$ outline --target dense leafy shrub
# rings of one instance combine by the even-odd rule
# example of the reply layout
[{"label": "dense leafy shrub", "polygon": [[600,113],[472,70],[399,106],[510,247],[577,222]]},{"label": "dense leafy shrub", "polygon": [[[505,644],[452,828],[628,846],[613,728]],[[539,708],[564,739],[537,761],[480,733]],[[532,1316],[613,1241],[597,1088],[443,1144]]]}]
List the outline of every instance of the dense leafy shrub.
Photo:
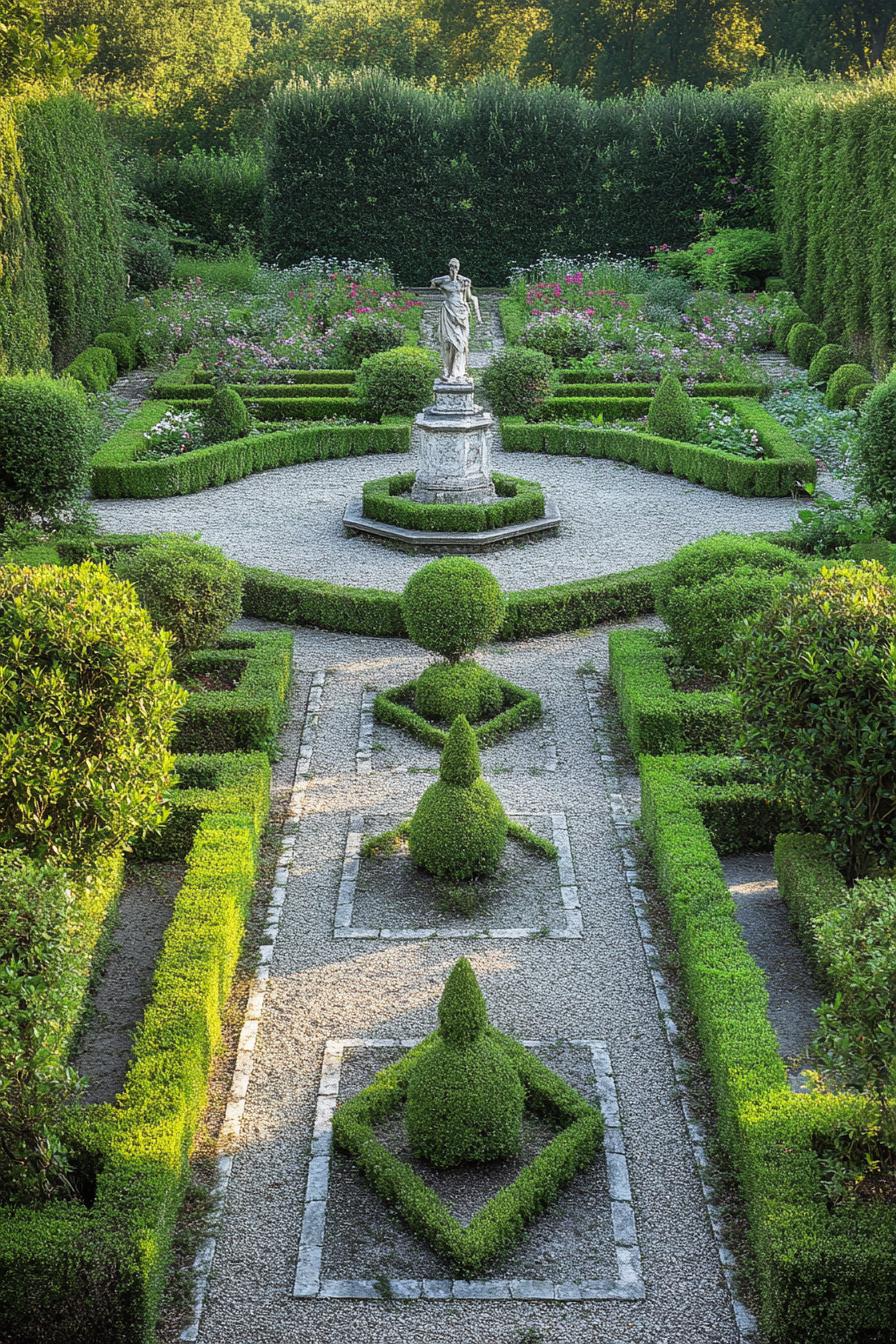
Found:
[{"label": "dense leafy shrub", "polygon": [[850,409],[857,410],[861,409],[873,390],[875,385],[870,381],[865,383],[861,383],[851,388],[847,396],[847,405]]},{"label": "dense leafy shrub", "polygon": [[794,571],[807,574],[811,569],[810,562],[793,551],[760,539],[721,533],[682,547],[673,557],[660,568],[655,579],[656,609],[665,620],[673,592],[678,588],[695,589],[712,580],[720,574],[745,566],[776,572]]},{"label": "dense leafy shrub", "polygon": [[17,115],[27,191],[35,230],[41,249],[41,261],[49,306],[51,345],[56,368],[68,364],[122,304],[125,280],[123,254],[124,230],[119,191],[100,115],[90,102],[71,93],[26,101]]},{"label": "dense leafy shrub", "polygon": [[794,578],[791,571],[774,572],[744,563],[694,586],[680,586],[673,589],[664,603],[663,614],[677,649],[687,663],[714,677],[723,677],[731,668],[732,646],[740,635],[743,620],[767,608]]},{"label": "dense leafy shrub", "polygon": [[760,289],[767,278],[780,267],[780,250],[775,234],[756,228],[721,229],[704,240],[693,243],[688,249],[657,254],[657,262],[660,269],[712,288],[740,291]]},{"label": "dense leafy shrub", "polygon": [[203,443],[214,444],[233,441],[246,435],[250,426],[250,419],[248,411],[241,395],[234,387],[226,385],[215,389],[210,401],[203,411],[202,419]]},{"label": "dense leafy shrub", "polygon": [[648,428],[651,433],[665,438],[692,442],[696,429],[696,420],[691,400],[675,375],[665,373],[650,404],[648,415]]},{"label": "dense leafy shrub", "polygon": [[169,284],[174,274],[175,262],[175,253],[167,235],[160,230],[149,228],[134,228],[128,238],[125,253],[126,265],[131,284],[137,289],[148,292]]},{"label": "dense leafy shrub", "polygon": [[456,962],[448,978],[438,1008],[439,1029],[430,1049],[420,1057],[408,1078],[405,1116],[409,1141],[414,1153],[439,1167],[453,1167],[465,1162],[485,1162],[511,1157],[521,1150],[524,1097],[523,1085],[510,1059],[487,1033],[488,1022],[485,1001],[469,961],[463,957]]},{"label": "dense leafy shrub", "polygon": [[873,384],[874,377],[870,370],[860,364],[847,363],[840,366],[830,377],[825,394],[825,405],[832,410],[840,410],[847,406],[850,393],[856,387]]},{"label": "dense leafy shrub", "polygon": [[186,155],[142,156],[135,164],[135,184],[157,207],[187,226],[193,236],[217,245],[231,245],[235,237],[248,235],[254,244],[260,238],[263,201],[264,159],[255,143],[228,151],[207,150],[195,145]]},{"label": "dense leafy shrub", "polygon": [[874,505],[882,507],[892,519],[896,519],[896,378],[892,375],[868,395],[859,424],[856,452],[859,469],[859,484],[861,492]]},{"label": "dense leafy shrub", "polygon": [[87,562],[73,567],[0,568],[0,845],[21,847],[39,859],[48,856],[77,861],[119,850],[136,833],[156,826],[165,817],[164,792],[173,767],[168,745],[183,695],[172,679],[167,637],[153,631],[132,590],[103,568]]},{"label": "dense leafy shrub", "polygon": [[110,349],[96,346],[90,346],[81,352],[63,371],[64,375],[79,381],[86,391],[93,393],[104,392],[116,378],[117,366],[114,354]]},{"label": "dense leafy shrub", "polygon": [[117,372],[126,373],[133,369],[136,363],[136,353],[133,340],[126,333],[109,330],[98,334],[94,339],[94,347],[109,349],[116,361]]},{"label": "dense leafy shrub", "polygon": [[841,365],[851,362],[851,356],[844,346],[834,343],[829,343],[820,347],[812,357],[808,369],[808,382],[814,386],[822,386],[826,384],[832,375]]},{"label": "dense leafy shrub", "polygon": [[219,548],[185,537],[164,534],[151,538],[142,545],[122,553],[115,562],[116,574],[132,583],[157,628],[170,631],[178,655],[219,642],[228,626],[241,612],[242,578],[239,564],[228,559]]},{"label": "dense leafy shrub", "polygon": [[36,515],[52,518],[74,503],[84,491],[90,458],[98,438],[95,420],[87,408],[83,392],[73,383],[57,382],[43,375],[0,378],[0,523]]},{"label": "dense leafy shrub", "polygon": [[51,361],[47,301],[38,243],[34,231],[24,180],[24,170],[15,121],[15,107],[11,99],[0,100],[0,253],[4,263],[0,271],[0,374],[49,370]]},{"label": "dense leafy shrub", "polygon": [[788,338],[792,328],[801,323],[807,323],[811,321],[809,315],[803,310],[795,306],[786,311],[775,324],[773,331],[774,346],[781,352],[786,352]]},{"label": "dense leafy shrub", "polygon": [[415,688],[415,703],[417,712],[427,718],[452,723],[460,714],[472,723],[495,716],[503,707],[503,695],[499,680],[486,669],[472,661],[462,660],[454,663],[438,662],[425,669],[417,680]]},{"label": "dense leafy shrub", "polygon": [[415,573],[407,583],[401,598],[401,609],[407,631],[411,639],[420,646],[454,661],[494,638],[501,626],[506,606],[504,595],[496,579],[483,565],[464,557],[448,557],[430,562]]},{"label": "dense leafy shrub", "polygon": [[459,715],[452,726],[441,758],[439,779],[428,788],[419,801],[410,825],[409,846],[413,860],[435,878],[463,882],[489,876],[496,871],[506,843],[508,819],[497,796],[481,775],[478,748],[475,736],[466,719]]},{"label": "dense leafy shrub", "polygon": [[896,580],[878,564],[867,562],[823,569],[818,577],[782,597],[752,623],[739,647],[735,675],[744,723],[744,743],[774,798],[805,816],[810,828],[824,834],[847,876],[863,875],[896,860],[896,834],[890,810],[896,791],[896,685],[893,674],[893,654],[896,643]]},{"label": "dense leafy shrub", "polygon": [[522,345],[542,354],[558,366],[585,358],[595,350],[599,339],[599,328],[585,313],[573,312],[548,313],[532,317],[523,328],[520,339]]},{"label": "dense leafy shrub", "polygon": [[435,353],[422,347],[400,346],[368,356],[361,364],[355,391],[362,405],[366,418],[376,422],[389,415],[414,415],[432,400],[434,379],[438,371],[438,362]]},{"label": "dense leafy shrub", "polygon": [[801,368],[807,368],[815,354],[820,350],[827,340],[826,334],[822,328],[812,323],[800,322],[791,327],[787,337],[786,352],[789,358]]},{"label": "dense leafy shrub", "polygon": [[338,318],[331,332],[330,363],[336,369],[360,368],[365,359],[375,354],[388,351],[402,346],[407,336],[406,328],[398,318],[385,314],[351,314]]},{"label": "dense leafy shrub", "polygon": [[77,1074],[66,1064],[59,1037],[59,1024],[72,1015],[71,999],[78,999],[68,939],[74,895],[70,879],[61,868],[38,863],[13,850],[0,850],[0,1026],[0,1178],[6,1203],[30,1202],[69,1191],[70,1157],[62,1136],[66,1105],[77,1089]]},{"label": "dense leafy shrub", "polygon": [[536,419],[546,399],[551,393],[552,359],[542,352],[519,346],[512,346],[499,351],[483,373],[482,382],[483,389],[497,416],[522,415],[529,419]]}]

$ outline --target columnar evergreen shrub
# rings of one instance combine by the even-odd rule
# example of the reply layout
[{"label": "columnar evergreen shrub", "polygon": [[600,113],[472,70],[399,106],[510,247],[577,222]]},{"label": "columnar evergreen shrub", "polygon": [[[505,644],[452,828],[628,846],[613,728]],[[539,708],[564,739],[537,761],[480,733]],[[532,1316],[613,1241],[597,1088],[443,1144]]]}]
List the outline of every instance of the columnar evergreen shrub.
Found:
[{"label": "columnar evergreen shrub", "polygon": [[836,343],[829,343],[820,347],[813,356],[808,367],[808,382],[814,386],[822,386],[826,384],[834,372],[842,365],[851,362],[851,356],[844,346]]},{"label": "columnar evergreen shrub", "polygon": [[664,438],[686,441],[691,441],[694,437],[696,422],[691,399],[684,390],[679,379],[673,374],[666,373],[663,377],[651,402],[648,414],[648,432]]},{"label": "columnar evergreen shrub", "polygon": [[415,1154],[440,1167],[452,1167],[467,1162],[484,1162],[515,1156],[521,1149],[524,1090],[513,1061],[489,1034],[486,1003],[468,959],[458,959],[448,977],[438,1008],[439,1029],[430,1049],[419,1058],[408,1078],[405,1116],[409,1142]]},{"label": "columnar evergreen shrub", "polygon": [[203,441],[208,444],[228,442],[241,438],[247,433],[250,426],[250,417],[244,401],[239,392],[233,387],[226,385],[215,389],[210,401],[203,411],[202,419]]},{"label": "columnar evergreen shrub", "polygon": [[545,401],[551,394],[553,364],[551,358],[543,352],[520,346],[509,346],[496,354],[483,374],[482,385],[494,411],[498,416],[522,415],[531,420],[537,419]]},{"label": "columnar evergreen shrub", "polygon": [[0,374],[49,370],[51,361],[47,299],[40,257],[24,181],[24,170],[15,119],[15,105],[12,100],[0,100],[0,255],[4,259],[0,274]]},{"label": "columnar evergreen shrub", "polygon": [[168,747],[183,694],[172,679],[168,636],[154,632],[132,589],[103,567],[86,562],[72,567],[0,568],[0,846],[22,848],[35,857],[77,862],[117,852],[136,834],[153,828],[167,816],[164,795],[174,764]]},{"label": "columnar evergreen shrub", "polygon": [[497,796],[481,775],[478,747],[475,736],[466,719],[459,715],[452,726],[441,758],[439,779],[428,788],[419,801],[410,825],[409,850],[415,862],[437,879],[464,882],[491,875],[496,871],[507,840],[508,819]]},{"label": "columnar evergreen shrub", "polygon": [[162,534],[151,538],[142,545],[122,552],[115,562],[116,574],[131,583],[157,628],[170,631],[177,655],[219,643],[228,625],[240,615],[242,596],[242,574],[238,564],[228,559],[219,548],[182,536]]},{"label": "columnar evergreen shrub", "polygon": [[824,329],[812,323],[801,322],[793,325],[788,334],[786,346],[786,352],[791,360],[800,367],[807,368],[813,357],[828,340]]},{"label": "columnar evergreen shrub", "polygon": [[429,563],[417,571],[407,583],[401,598],[401,610],[409,637],[421,647],[454,661],[495,637],[504,619],[506,600],[498,582],[485,566],[465,557],[447,557]]},{"label": "columnar evergreen shrub", "polygon": [[438,361],[434,352],[423,347],[400,346],[366,357],[361,364],[356,385],[356,394],[360,401],[366,418],[376,422],[389,415],[414,415],[432,401],[434,380],[438,372]]},{"label": "columnar evergreen shrub", "polygon": [[0,378],[0,523],[37,515],[52,519],[75,502],[85,490],[90,459],[98,440],[96,420],[88,409],[82,389],[75,382],[55,381],[44,375]]},{"label": "columnar evergreen shrub", "polygon": [[842,410],[847,406],[850,393],[854,388],[873,384],[874,377],[870,370],[860,364],[847,363],[840,366],[830,377],[825,394],[825,405],[832,410]]},{"label": "columnar evergreen shrub", "polygon": [[862,494],[873,504],[883,505],[892,518],[896,519],[896,376],[892,375],[867,396],[859,423],[856,451],[859,468],[859,487]]},{"label": "columnar evergreen shrub", "polygon": [[896,833],[892,812],[896,789],[896,681],[893,664],[896,647],[896,579],[875,562],[824,568],[816,578],[783,595],[754,620],[740,643],[735,661],[735,678],[744,726],[744,744],[772,798],[805,817],[809,829],[823,833],[848,879],[896,863]]}]

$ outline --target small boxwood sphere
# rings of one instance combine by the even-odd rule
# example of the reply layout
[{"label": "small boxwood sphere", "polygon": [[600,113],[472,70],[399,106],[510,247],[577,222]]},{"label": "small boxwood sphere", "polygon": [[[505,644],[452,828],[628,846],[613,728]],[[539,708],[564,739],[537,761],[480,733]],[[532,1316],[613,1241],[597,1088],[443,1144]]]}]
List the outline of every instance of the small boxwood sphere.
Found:
[{"label": "small boxwood sphere", "polygon": [[493,674],[473,661],[465,660],[456,663],[438,662],[425,669],[416,683],[415,700],[417,712],[429,719],[445,721],[451,723],[460,715],[473,722],[494,717],[500,712],[503,705],[503,693],[498,680]]},{"label": "small boxwood sphere", "polygon": [[830,377],[825,394],[825,403],[828,409],[841,410],[847,407],[849,394],[853,388],[874,382],[874,375],[868,368],[856,363],[847,363],[840,366]]},{"label": "small boxwood sphere", "polygon": [[367,356],[361,364],[356,386],[356,394],[363,406],[365,417],[374,422],[380,421],[383,416],[400,415],[413,415],[420,411],[432,400],[434,380],[438,372],[438,362],[433,351],[421,346],[400,346]]},{"label": "small boxwood sphere", "polygon": [[[83,391],[75,382],[52,379],[41,374],[0,378],[0,528],[12,520],[25,520],[37,515],[51,519],[79,499],[87,480],[90,459],[98,440],[96,419],[89,411]],[[112,360],[111,352],[102,351],[102,358]]]},{"label": "small boxwood sphere", "polygon": [[487,1009],[470,963],[462,957],[451,970],[440,1002],[438,1033],[409,1076],[405,1115],[408,1137],[413,1153],[440,1167],[453,1167],[465,1162],[486,1162],[520,1153],[525,1092],[515,1067],[498,1042],[487,1034]]},{"label": "small boxwood sphere", "polygon": [[787,336],[786,352],[789,358],[800,367],[807,368],[813,357],[827,342],[826,332],[819,326],[810,322],[802,322],[794,325]]},{"label": "small boxwood sphere", "polygon": [[835,343],[829,343],[821,347],[812,357],[808,370],[808,382],[814,386],[820,386],[825,385],[837,368],[850,361],[850,354],[843,346]]},{"label": "small boxwood sphere", "polygon": [[225,556],[219,548],[186,537],[161,533],[132,550],[123,551],[115,563],[116,574],[133,584],[139,598],[157,628],[169,630],[173,636],[175,652],[179,656],[192,650],[216,645],[222,638],[229,624],[240,615],[242,603],[242,575],[239,565]]},{"label": "small boxwood sphere", "polygon": [[787,310],[776,322],[773,331],[774,346],[782,353],[786,352],[787,341],[791,328],[799,323],[807,323],[811,321],[810,316],[803,310],[796,306]]},{"label": "small boxwood sphere", "polygon": [[544,403],[551,393],[553,364],[550,356],[540,351],[521,346],[510,346],[497,353],[482,375],[482,387],[495,413],[500,416],[523,415],[532,421],[542,412]]},{"label": "small boxwood sphere", "polygon": [[413,860],[436,879],[463,882],[492,875],[497,869],[507,841],[508,819],[498,797],[481,775],[476,738],[466,719],[460,715],[452,726],[441,759],[439,779],[428,788],[419,801],[410,825],[409,848]]},{"label": "small boxwood sphere", "polygon": [[687,442],[693,440],[696,426],[692,402],[676,376],[672,374],[666,374],[662,379],[650,405],[648,416],[648,428],[650,433],[663,437]]},{"label": "small boxwood sphere", "polygon": [[490,641],[498,632],[505,616],[506,600],[497,580],[483,565],[464,557],[447,557],[429,563],[416,572],[407,583],[401,599],[402,614],[409,637],[421,647],[455,661],[481,644]]}]

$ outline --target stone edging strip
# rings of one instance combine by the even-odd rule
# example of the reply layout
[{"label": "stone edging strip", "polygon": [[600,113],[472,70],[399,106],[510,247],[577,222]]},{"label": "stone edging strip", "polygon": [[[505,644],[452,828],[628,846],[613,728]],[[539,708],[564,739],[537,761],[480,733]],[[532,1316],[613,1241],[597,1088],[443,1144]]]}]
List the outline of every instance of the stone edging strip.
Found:
[{"label": "stone edging strip", "polygon": [[243,1113],[254,1060],[254,1053],[289,876],[305,800],[326,675],[325,669],[313,673],[308,694],[296,768],[282,830],[282,842],[258,953],[257,969],[249,992],[224,1119],[218,1136],[215,1180],[211,1189],[208,1221],[209,1231],[200,1244],[193,1262],[193,1298],[190,1322],[180,1333],[179,1340],[187,1344],[197,1340],[225,1200],[233,1163],[233,1145],[240,1135]]},{"label": "stone edging strip", "polygon": [[325,1045],[309,1163],[299,1249],[293,1294],[299,1298],[356,1299],[500,1300],[513,1301],[553,1300],[558,1301],[607,1300],[639,1301],[646,1297],[614,1076],[606,1044],[601,1041],[522,1041],[527,1048],[556,1044],[578,1045],[590,1049],[596,1086],[605,1123],[604,1146],[618,1275],[616,1280],[585,1280],[581,1283],[512,1279],[399,1279],[381,1280],[327,1279],[320,1277],[332,1155],[332,1119],[337,1105],[344,1054],[348,1048],[387,1049],[414,1047],[420,1038],[399,1040],[373,1039],[328,1040]]},{"label": "stone edging strip", "polygon": [[619,778],[617,760],[601,708],[602,683],[598,676],[588,673],[582,677],[599,756],[609,792],[613,825],[620,844],[625,878],[634,909],[645,958],[653,983],[655,995],[671,1058],[679,1100],[683,1113],[721,1266],[731,1299],[736,1326],[742,1340],[753,1341],[758,1333],[758,1322],[753,1314],[737,1295],[735,1280],[736,1260],[725,1239],[723,1216],[712,1189],[706,1147],[707,1133],[692,1109],[688,1089],[688,1065],[678,1046],[680,1032],[671,1010],[668,984],[664,976],[635,857],[632,851],[632,817],[625,803]]},{"label": "stone edging strip", "polygon": [[361,850],[364,834],[364,816],[358,812],[351,815],[334,918],[333,937],[337,939],[436,940],[469,938],[570,940],[583,938],[582,916],[565,813],[538,813],[529,812],[507,814],[515,819],[550,817],[553,839],[557,852],[557,865],[560,881],[560,898],[563,909],[563,923],[544,929],[529,927],[491,928],[468,930],[456,928],[375,928],[353,927],[354,900],[360,872]]}]

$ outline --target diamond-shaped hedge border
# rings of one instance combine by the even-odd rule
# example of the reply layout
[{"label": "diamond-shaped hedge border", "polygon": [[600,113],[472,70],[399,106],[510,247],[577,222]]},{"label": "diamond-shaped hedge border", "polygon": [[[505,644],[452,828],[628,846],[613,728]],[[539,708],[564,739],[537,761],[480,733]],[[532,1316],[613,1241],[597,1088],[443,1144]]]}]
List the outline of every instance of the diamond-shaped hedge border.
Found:
[{"label": "diamond-shaped hedge border", "polygon": [[[391,688],[377,695],[374,702],[374,717],[379,722],[405,730],[432,747],[443,749],[449,733],[421,715],[413,707],[417,683],[416,679],[397,687]],[[495,677],[504,697],[504,707],[498,715],[477,725],[471,725],[480,746],[490,745],[519,728],[538,720],[542,713],[541,699],[537,692],[526,690],[500,677]]]}]

